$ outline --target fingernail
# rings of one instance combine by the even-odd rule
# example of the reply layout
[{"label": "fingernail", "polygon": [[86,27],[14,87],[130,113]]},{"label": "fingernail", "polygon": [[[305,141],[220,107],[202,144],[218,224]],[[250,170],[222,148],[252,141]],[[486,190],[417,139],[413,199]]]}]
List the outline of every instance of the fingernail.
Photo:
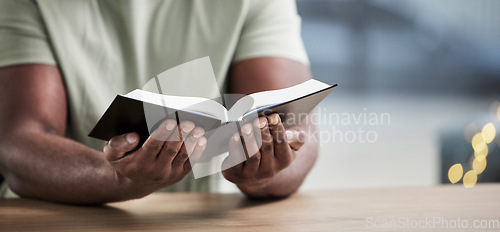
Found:
[{"label": "fingernail", "polygon": [[126,137],[126,141],[130,144],[134,144],[137,140],[138,139],[136,134],[134,133],[129,133],[131,134],[127,134]]},{"label": "fingernail", "polygon": [[256,127],[260,128],[260,118],[256,118],[258,119],[254,120],[253,125]]},{"label": "fingernail", "polygon": [[193,137],[196,138],[200,138],[204,133],[204,131],[202,130],[195,130],[193,133]]},{"label": "fingernail", "polygon": [[270,117],[270,122],[268,122],[272,125],[277,125],[279,122],[279,116],[277,115],[273,115],[271,116]]},{"label": "fingernail", "polygon": [[305,142],[306,138],[306,134],[302,129],[300,132],[299,130],[298,137],[300,142]]},{"label": "fingernail", "polygon": [[250,124],[245,124],[242,128],[242,132],[247,135],[249,135],[251,133],[252,129]]},{"label": "fingernail", "polygon": [[203,137],[199,139],[198,142],[198,146],[203,146],[207,143],[207,139]]},{"label": "fingernail", "polygon": [[240,137],[238,134],[234,134],[236,135],[233,135],[232,140],[236,142],[239,141]]},{"label": "fingernail", "polygon": [[293,140],[294,132],[287,130],[286,133],[286,137],[288,141],[292,141]]},{"label": "fingernail", "polygon": [[260,118],[259,121],[259,127],[260,129],[264,128],[267,124],[267,120],[264,118]]},{"label": "fingernail", "polygon": [[181,128],[184,133],[187,133],[194,129],[195,126],[193,124],[189,123],[185,123]]},{"label": "fingernail", "polygon": [[169,131],[173,130],[175,128],[176,124],[172,121],[168,121],[166,125],[166,129]]}]

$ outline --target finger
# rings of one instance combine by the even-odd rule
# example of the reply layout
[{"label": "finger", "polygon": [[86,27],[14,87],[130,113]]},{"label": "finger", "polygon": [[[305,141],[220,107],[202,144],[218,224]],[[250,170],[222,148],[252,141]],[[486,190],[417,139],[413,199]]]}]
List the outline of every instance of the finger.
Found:
[{"label": "finger", "polygon": [[189,155],[186,149],[185,144],[182,144],[178,152],[175,156],[173,160],[171,165],[173,170],[178,171],[182,171],[184,168],[184,163],[188,160],[189,156]]},{"label": "finger", "polygon": [[246,158],[245,153],[241,144],[241,139],[239,133],[235,133],[230,139],[229,150],[229,156],[225,158],[221,166],[221,170],[224,177],[229,181],[235,183],[241,179],[242,169],[243,171],[244,164],[243,164]]},{"label": "finger", "polygon": [[243,163],[246,159],[242,144],[241,143],[241,139],[239,133],[235,133],[231,138],[229,146],[229,156],[225,158],[222,164],[221,169],[221,170],[225,170],[229,171],[225,173],[240,174],[243,167]]},{"label": "finger", "polygon": [[286,137],[287,141],[292,149],[296,151],[297,151],[304,145],[305,141],[305,132],[302,130],[286,130]]},{"label": "finger", "polygon": [[175,120],[171,119],[166,119],[168,120],[163,121],[158,128],[153,131],[150,136],[152,138],[155,140],[160,141],[166,141],[167,139],[171,134],[174,130],[177,125],[177,123]]},{"label": "finger", "polygon": [[184,143],[186,147],[188,154],[191,155],[199,139],[204,135],[205,131],[203,128],[199,127],[195,127],[192,131],[190,135],[185,139]]},{"label": "finger", "polygon": [[242,127],[241,128],[241,132],[246,152],[247,152],[247,156],[250,158],[254,156],[255,154],[259,153],[259,148],[255,138],[252,124],[247,123]]},{"label": "finger", "polygon": [[113,161],[117,160],[121,158],[128,152],[132,150],[138,145],[139,137],[137,133],[127,133],[129,134],[125,134],[118,136],[113,137],[108,143],[104,146],[103,151],[107,160],[109,161]]},{"label": "finger", "polygon": [[274,161],[275,159],[274,154],[274,150],[273,139],[269,130],[268,122],[265,117],[261,117],[254,122],[254,126],[258,128],[261,132],[261,136],[262,144],[260,150],[261,154],[261,158],[259,172],[265,177],[269,177],[274,175]]},{"label": "finger", "polygon": [[194,123],[190,121],[184,121],[180,123],[181,140],[185,140],[189,135],[195,128],[196,127]]},{"label": "finger", "polygon": [[181,149],[183,142],[182,138],[183,130],[188,131],[191,126],[192,122],[186,123],[188,122],[181,122],[180,125],[175,127],[170,135],[166,140],[165,144],[156,158],[160,165],[164,165],[171,169],[174,160],[177,155]]},{"label": "finger", "polygon": [[273,114],[268,117],[268,121],[270,128],[271,134],[273,138],[274,152],[275,157],[279,163],[280,167],[285,167],[289,165],[293,159],[292,155],[294,154],[291,149],[286,139],[286,133],[283,125],[280,118],[277,114]]},{"label": "finger", "polygon": [[141,158],[145,158],[149,160],[155,159],[162,149],[165,142],[173,133],[177,127],[176,122],[171,119],[167,119],[151,134],[142,146],[142,149],[140,150]]},{"label": "finger", "polygon": [[171,143],[173,143],[173,146],[177,147],[179,142],[183,143],[182,144],[182,145],[175,156],[174,160],[172,162],[172,166],[175,168],[182,168],[186,160],[188,159],[189,155],[184,139],[188,139],[195,127],[194,123],[193,123],[189,121],[184,121],[180,123],[181,140],[179,141],[170,141],[170,137],[168,140],[166,144],[166,146],[170,146]]},{"label": "finger", "polygon": [[243,136],[244,143],[248,157],[249,157],[245,162],[243,170],[243,175],[248,176],[252,175],[258,172],[260,163],[261,155],[254,134],[253,129],[253,125],[251,124],[246,124],[241,127],[241,131]]},{"label": "finger", "polygon": [[184,171],[189,171],[201,158],[202,153],[205,151],[207,143],[207,139],[204,137],[200,137],[194,147],[193,151],[190,155],[188,159],[189,160],[184,163]]}]

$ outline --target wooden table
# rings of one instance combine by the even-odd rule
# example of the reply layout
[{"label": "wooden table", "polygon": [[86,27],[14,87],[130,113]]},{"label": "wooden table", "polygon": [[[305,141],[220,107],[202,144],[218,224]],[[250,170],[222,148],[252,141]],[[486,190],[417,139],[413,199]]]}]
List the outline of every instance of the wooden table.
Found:
[{"label": "wooden table", "polygon": [[[155,193],[143,199],[92,207],[72,206],[25,199],[0,200],[0,231],[79,231],[83,230],[98,231],[121,230],[160,231],[321,231],[347,230],[356,231],[374,227],[373,222],[378,221],[377,226],[383,226],[383,222],[401,218],[415,221],[438,217],[453,220],[457,218],[461,220],[500,220],[500,184],[483,184],[467,190],[461,185],[414,188],[352,190],[341,190],[301,192],[287,199],[265,202],[248,200],[238,194],[161,193]],[[449,228],[434,227],[429,229],[451,231]],[[373,219],[372,224],[368,223]]]}]

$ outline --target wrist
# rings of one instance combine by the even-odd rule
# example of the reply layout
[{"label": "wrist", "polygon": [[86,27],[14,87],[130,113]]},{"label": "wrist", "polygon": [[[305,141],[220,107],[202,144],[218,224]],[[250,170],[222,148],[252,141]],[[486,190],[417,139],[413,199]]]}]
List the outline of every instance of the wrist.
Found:
[{"label": "wrist", "polygon": [[113,167],[114,177],[114,182],[116,183],[117,189],[116,195],[120,201],[125,200],[138,199],[146,196],[156,190],[151,190],[151,186],[146,186],[138,182],[133,180],[117,171]]}]

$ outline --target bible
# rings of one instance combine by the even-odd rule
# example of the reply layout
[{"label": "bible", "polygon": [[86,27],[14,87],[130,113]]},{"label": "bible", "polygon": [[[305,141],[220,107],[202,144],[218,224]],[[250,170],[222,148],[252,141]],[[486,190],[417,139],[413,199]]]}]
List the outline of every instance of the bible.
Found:
[{"label": "bible", "polygon": [[90,137],[104,140],[108,140],[115,136],[131,132],[136,132],[140,135],[141,143],[145,141],[152,131],[164,120],[169,118],[174,119],[178,122],[189,120],[208,131],[213,130],[224,125],[236,122],[240,125],[258,117],[265,116],[276,113],[280,116],[286,129],[299,124],[309,112],[331,92],[337,85],[331,85],[312,79],[288,88],[259,92],[244,96],[233,101],[229,98],[222,104],[214,100],[203,98],[165,95],[137,89],[125,95],[117,95],[111,104],[89,134]]}]

